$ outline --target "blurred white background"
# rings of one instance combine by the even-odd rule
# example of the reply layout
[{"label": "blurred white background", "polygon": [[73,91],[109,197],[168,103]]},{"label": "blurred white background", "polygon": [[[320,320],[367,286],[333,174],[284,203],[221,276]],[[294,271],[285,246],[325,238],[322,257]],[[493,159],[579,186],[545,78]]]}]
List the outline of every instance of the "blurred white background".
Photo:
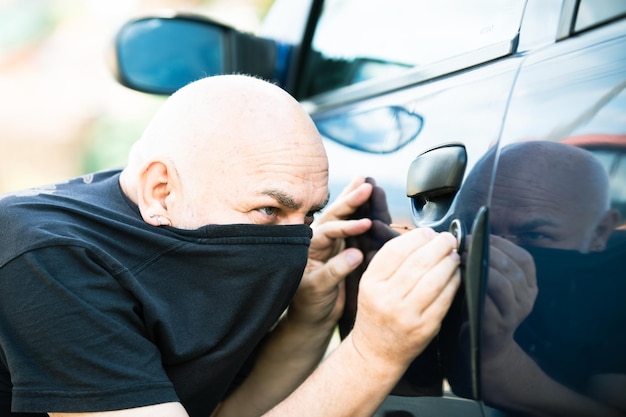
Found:
[{"label": "blurred white background", "polygon": [[131,18],[164,9],[171,9],[202,14],[243,30],[254,33],[272,1],[268,0],[0,0],[0,193],[53,182],[96,170],[124,165],[128,148],[141,132],[163,98],[133,91],[118,84],[108,70],[106,57],[117,28]]}]

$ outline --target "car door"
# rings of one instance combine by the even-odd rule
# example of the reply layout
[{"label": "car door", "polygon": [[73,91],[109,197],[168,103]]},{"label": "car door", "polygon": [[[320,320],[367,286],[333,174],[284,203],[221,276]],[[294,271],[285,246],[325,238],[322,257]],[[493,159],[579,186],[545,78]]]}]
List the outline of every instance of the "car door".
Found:
[{"label": "car door", "polygon": [[[626,140],[626,22],[602,18],[589,25],[587,17],[574,14],[568,40],[528,55],[521,66],[511,97],[501,138],[471,170],[456,198],[455,218],[472,225],[467,268],[471,267],[471,250],[482,255],[484,282],[477,281],[474,304],[479,320],[472,335],[472,303],[468,301],[468,311],[460,311],[453,336],[462,342],[449,352],[449,379],[453,392],[464,397],[479,398],[489,406],[504,412],[534,415],[621,415],[626,412],[623,395],[626,390],[626,310],[622,301],[625,289],[623,258],[626,254],[626,231],[624,225],[624,194],[626,175],[617,175]],[[588,12],[605,5],[587,2],[574,13]],[[612,15],[624,15],[623,6]]]},{"label": "car door", "polygon": [[[466,405],[466,413],[473,408],[453,396],[479,400],[480,412],[491,415],[620,415],[624,410],[626,348],[624,333],[626,310],[623,306],[624,285],[622,259],[626,253],[624,222],[624,195],[626,175],[619,175],[626,139],[626,43],[626,27],[623,6],[589,24],[589,16],[576,16],[607,4],[578,4],[561,42],[524,54],[507,105],[502,133],[470,167],[459,192],[455,195],[451,220],[434,225],[441,230],[451,223],[467,232],[464,254],[464,295],[459,295],[439,336],[439,352],[451,390],[440,399],[419,399],[389,396],[379,415],[420,415],[429,403],[441,412]],[[408,187],[429,183],[428,176],[438,175],[433,162],[445,161],[448,144],[420,154],[409,168]],[[420,193],[412,197],[414,207],[413,218],[418,225],[430,225],[427,217],[414,209],[428,200]]]},{"label": "car door", "polygon": [[[596,154],[574,149],[577,138],[586,137],[591,144],[612,137],[618,145],[626,146],[626,26],[623,21],[593,31],[530,57],[524,63],[514,90],[501,142],[490,203],[490,234],[502,236],[531,255],[536,276],[523,285],[510,284],[515,278],[501,276],[521,273],[516,267],[499,271],[493,265],[509,257],[494,254],[486,287],[482,342],[484,350],[481,359],[484,399],[501,407],[515,409],[514,402],[537,414],[551,406],[561,415],[572,415],[577,410],[587,410],[587,415],[608,415],[609,410],[625,412],[623,394],[626,390],[626,340],[623,330],[626,325],[626,310],[623,304],[624,270],[620,265],[626,252],[623,225],[623,201],[614,190],[624,189],[626,176],[610,176]],[[517,352],[493,367],[491,345],[508,345],[503,334],[493,332],[493,325],[501,325],[517,313],[519,318],[507,322],[515,329],[509,342]],[[512,169],[516,158],[510,156],[515,149],[528,158],[545,159],[545,165],[528,161]],[[508,381],[512,393],[502,389],[503,381]],[[507,296],[499,290],[503,284],[511,291]],[[548,140],[551,146],[537,145]]]}]

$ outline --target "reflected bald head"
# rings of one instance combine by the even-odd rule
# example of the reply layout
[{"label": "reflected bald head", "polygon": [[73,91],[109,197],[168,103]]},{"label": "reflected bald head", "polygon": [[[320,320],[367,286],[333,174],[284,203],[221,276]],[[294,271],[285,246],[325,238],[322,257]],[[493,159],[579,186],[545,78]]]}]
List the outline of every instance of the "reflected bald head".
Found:
[{"label": "reflected bald head", "polygon": [[577,147],[556,142],[546,141],[530,141],[517,143],[504,147],[501,152],[499,166],[503,167],[497,180],[503,187],[508,186],[512,179],[519,183],[526,181],[563,198],[563,202],[585,205],[592,211],[602,214],[610,207],[609,184],[608,176],[604,168],[596,158],[587,150]]},{"label": "reflected bald head", "polygon": [[[495,177],[494,192],[502,196],[530,198],[541,191],[552,198],[587,206],[591,210],[601,213],[609,208],[610,203],[608,174],[598,160],[589,152],[581,148],[557,142],[543,141],[528,141],[511,144],[502,148],[498,158],[497,174]],[[495,152],[494,147],[476,165],[468,177],[459,203],[468,204],[472,200],[484,205],[491,182]]]},{"label": "reflected bald head", "polygon": [[[169,166],[170,186],[176,186],[177,204],[184,202],[186,207],[171,211],[175,206],[165,204],[168,215],[172,220],[181,218],[181,209],[196,216],[201,204],[214,204],[206,197],[210,194],[217,196],[226,191],[225,186],[239,187],[242,180],[253,181],[260,179],[259,174],[264,172],[277,181],[290,175],[306,183],[313,181],[326,183],[327,169],[326,155],[319,135],[313,122],[297,101],[281,88],[259,79],[242,75],[226,75],[205,78],[180,89],[164,103],[130,153],[127,167],[121,177],[122,187],[131,198],[140,191],[139,180],[147,168],[155,162]],[[181,226],[197,227],[200,221],[187,218]],[[217,219],[205,219],[215,223]]]},{"label": "reflected bald head", "polygon": [[475,167],[468,177],[457,202],[458,212],[462,218],[471,218],[481,205],[487,204],[489,190],[492,190],[490,210],[491,232],[522,244],[565,249],[574,249],[583,252],[602,249],[617,219],[616,213],[610,209],[609,179],[604,167],[591,153],[581,148],[556,142],[544,141],[529,141],[512,144],[502,148],[497,160],[497,168],[492,188],[490,188],[496,149],[491,150]]}]

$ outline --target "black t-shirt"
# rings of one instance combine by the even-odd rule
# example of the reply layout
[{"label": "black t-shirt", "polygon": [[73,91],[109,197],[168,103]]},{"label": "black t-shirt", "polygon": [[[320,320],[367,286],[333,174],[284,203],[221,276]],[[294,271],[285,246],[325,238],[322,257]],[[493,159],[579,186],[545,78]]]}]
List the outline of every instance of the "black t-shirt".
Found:
[{"label": "black t-shirt", "polygon": [[191,415],[208,415],[223,397],[244,362],[288,305],[302,276],[311,235],[309,226],[209,225],[193,231],[150,226],[142,220],[137,207],[120,191],[118,171],[107,171],[75,179],[66,183],[0,197],[0,415],[7,415],[12,404],[13,412],[79,412],[121,409],[180,400]]}]

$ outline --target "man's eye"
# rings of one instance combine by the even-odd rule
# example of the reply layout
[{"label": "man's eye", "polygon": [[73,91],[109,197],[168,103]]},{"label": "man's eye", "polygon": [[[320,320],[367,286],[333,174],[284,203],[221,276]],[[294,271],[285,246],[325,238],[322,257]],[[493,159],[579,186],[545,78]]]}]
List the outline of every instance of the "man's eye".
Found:
[{"label": "man's eye", "polygon": [[529,240],[538,240],[543,239],[547,237],[546,235],[540,232],[525,232],[527,233],[523,233],[521,237],[524,239]]},{"label": "man's eye", "polygon": [[265,214],[269,216],[273,216],[276,214],[277,208],[273,207],[263,207],[258,210],[262,211]]}]

